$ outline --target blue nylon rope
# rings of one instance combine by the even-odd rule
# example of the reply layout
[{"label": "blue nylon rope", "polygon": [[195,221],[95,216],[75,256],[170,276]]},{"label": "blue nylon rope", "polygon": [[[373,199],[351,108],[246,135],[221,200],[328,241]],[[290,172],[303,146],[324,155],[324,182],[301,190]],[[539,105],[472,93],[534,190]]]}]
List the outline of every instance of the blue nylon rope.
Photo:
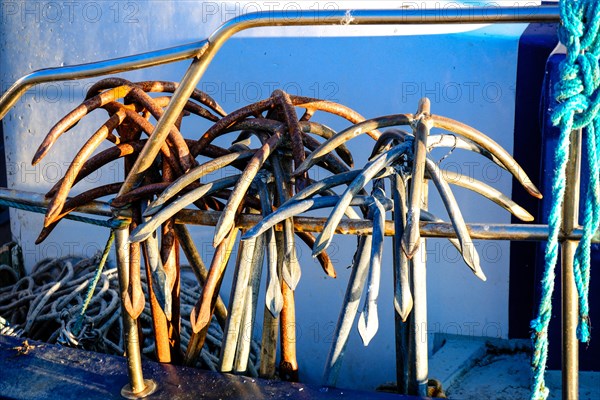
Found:
[{"label": "blue nylon rope", "polygon": [[559,39],[567,47],[567,56],[560,66],[561,79],[554,87],[555,97],[559,104],[552,112],[552,123],[560,128],[559,140],[555,155],[555,174],[552,181],[553,198],[549,218],[549,236],[546,249],[544,275],[541,283],[542,291],[538,314],[537,318],[531,322],[533,345],[532,370],[533,374],[531,400],[544,400],[548,397],[549,391],[545,384],[544,377],[548,352],[548,328],[552,312],[552,295],[555,283],[555,268],[559,252],[558,237],[562,221],[563,201],[566,183],[566,167],[569,156],[570,136],[573,129],[583,129],[585,154],[581,155],[590,172],[586,191],[584,209],[583,235],[575,253],[573,266],[579,305],[579,319],[577,334],[579,340],[586,343],[590,340],[591,333],[588,298],[590,277],[590,259],[591,241],[600,224],[600,186],[599,182],[600,134],[600,119],[598,115],[600,108],[600,0],[560,0],[560,10],[562,23],[559,29]]}]

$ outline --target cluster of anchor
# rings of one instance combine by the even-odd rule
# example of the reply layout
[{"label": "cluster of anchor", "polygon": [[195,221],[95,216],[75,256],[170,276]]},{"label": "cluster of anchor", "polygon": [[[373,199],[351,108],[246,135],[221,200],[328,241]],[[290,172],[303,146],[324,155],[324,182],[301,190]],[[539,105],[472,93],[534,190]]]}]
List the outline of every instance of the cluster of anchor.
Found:
[{"label": "cluster of anchor", "polygon": [[[406,322],[414,306],[414,288],[411,281],[414,258],[421,243],[420,221],[444,222],[422,207],[422,200],[428,181],[432,181],[445,207],[456,237],[449,240],[478,279],[486,279],[480,260],[451,186],[460,186],[489,199],[523,221],[532,221],[534,217],[504,194],[483,182],[442,168],[429,153],[434,148],[464,149],[481,155],[513,175],[531,195],[541,199],[540,193],[510,154],[485,134],[457,121],[430,113],[430,100],[422,99],[415,114],[399,114],[367,119],[355,111],[335,102],[291,95],[278,89],[268,98],[227,114],[209,95],[195,89],[161,147],[160,152],[135,188],[123,191],[123,182],[110,183],[69,198],[70,190],[84,178],[110,162],[123,158],[127,175],[154,131],[153,120],[159,120],[179,84],[171,82],[133,82],[109,77],[91,86],[84,102],[55,124],[32,159],[35,165],[48,153],[55,142],[96,108],[105,110],[109,117],[77,153],[64,177],[45,195],[50,200],[38,243],[46,239],[59,222],[81,206],[111,195],[111,208],[128,229],[119,229],[119,235],[125,235],[126,249],[118,249],[118,256],[127,261],[128,268],[121,270],[121,300],[128,315],[134,320],[141,314],[147,295],[152,311],[157,361],[193,365],[203,347],[211,320],[215,316],[225,333],[219,367],[221,371],[247,373],[250,346],[240,327],[254,327],[259,304],[264,311],[259,376],[298,380],[298,364],[294,340],[280,340],[280,365],[276,367],[278,337],[294,338],[295,305],[294,292],[302,274],[296,251],[298,239],[311,248],[327,276],[336,277],[336,271],[327,251],[335,233],[359,235],[348,286],[325,370],[325,383],[334,386],[346,344],[363,298],[363,308],[358,319],[358,332],[366,346],[378,331],[378,300],[382,267],[394,270],[394,307],[399,319]],[[180,246],[203,287],[190,316],[193,333],[187,349],[180,349],[179,256]],[[207,269],[190,233],[180,215],[191,208],[202,210],[213,216],[215,253]],[[373,139],[372,152],[366,165],[356,169],[347,142],[365,133]],[[218,295],[232,250],[239,239],[234,278],[228,307]],[[206,133],[183,137],[183,119],[195,115],[212,123]],[[338,132],[312,119],[318,111],[343,117],[351,126]],[[384,237],[393,233],[393,266],[382,265]],[[331,207],[330,215],[320,224],[308,223],[307,212]],[[264,303],[258,299],[264,263],[266,267],[266,292]],[[140,276],[143,267],[147,276],[149,293],[143,294]],[[352,221],[371,221],[368,230],[357,230]],[[214,174],[226,168],[237,169],[240,173]],[[106,140],[114,144],[109,149],[96,151]],[[324,178],[316,181],[310,178],[317,169]],[[386,213],[391,212],[392,222],[386,220]],[[214,143],[229,143],[227,148]]]}]

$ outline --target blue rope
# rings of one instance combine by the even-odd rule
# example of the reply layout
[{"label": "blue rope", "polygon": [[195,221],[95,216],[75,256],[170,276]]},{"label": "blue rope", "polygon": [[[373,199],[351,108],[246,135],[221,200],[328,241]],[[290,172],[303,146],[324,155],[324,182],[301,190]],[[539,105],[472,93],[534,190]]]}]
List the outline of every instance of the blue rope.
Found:
[{"label": "blue rope", "polygon": [[[115,229],[116,229],[128,224],[128,222],[123,220],[118,219],[114,219],[102,220],[86,217],[69,214],[64,217],[68,219],[93,225]],[[44,214],[47,212],[46,208],[22,203],[16,201],[5,199],[0,199],[0,206],[3,206],[20,209],[27,211]]]},{"label": "blue rope", "polygon": [[585,198],[583,230],[582,238],[575,253],[573,267],[579,302],[579,322],[577,332],[578,340],[588,343],[590,338],[589,304],[588,299],[590,275],[590,257],[591,241],[600,224],[600,189],[598,172],[600,152],[600,119],[598,115],[600,108],[600,0],[560,0],[560,10],[562,23],[559,29],[559,39],[567,48],[567,56],[560,66],[561,79],[554,87],[555,95],[558,105],[552,112],[552,123],[560,128],[560,134],[555,156],[556,171],[552,183],[553,199],[549,216],[549,234],[545,257],[545,269],[542,281],[542,294],[537,318],[531,322],[533,333],[534,351],[532,359],[532,368],[533,374],[531,399],[536,400],[545,400],[550,392],[545,385],[544,376],[548,351],[548,328],[552,312],[552,295],[555,283],[555,268],[559,252],[558,237],[562,221],[563,202],[566,184],[566,166],[569,158],[570,136],[574,129],[584,129],[585,151],[583,158],[590,172]]}]

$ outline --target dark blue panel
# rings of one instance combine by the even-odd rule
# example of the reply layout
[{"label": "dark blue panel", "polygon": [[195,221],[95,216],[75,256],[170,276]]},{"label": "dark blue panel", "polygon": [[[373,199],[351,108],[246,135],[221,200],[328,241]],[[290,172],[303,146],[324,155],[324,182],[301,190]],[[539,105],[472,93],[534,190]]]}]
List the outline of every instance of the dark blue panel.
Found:
[{"label": "dark blue panel", "polygon": [[[545,68],[548,57],[558,42],[555,24],[530,24],[521,37],[519,46],[515,101],[514,157],[533,180],[536,185],[542,180],[541,167],[542,128],[539,114]],[[536,244],[531,242],[512,242],[510,249],[509,330],[509,337],[514,338],[526,338],[530,336],[529,323],[534,315],[535,266],[537,261]],[[540,201],[527,193],[517,181],[513,180],[512,198],[534,216],[538,214]],[[523,223],[513,216],[512,223]]]}]

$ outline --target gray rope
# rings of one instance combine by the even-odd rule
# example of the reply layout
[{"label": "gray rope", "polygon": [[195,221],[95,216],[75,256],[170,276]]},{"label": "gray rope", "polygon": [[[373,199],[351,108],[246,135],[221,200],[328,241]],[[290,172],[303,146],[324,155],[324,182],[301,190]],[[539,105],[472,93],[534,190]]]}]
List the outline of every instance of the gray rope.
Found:
[{"label": "gray rope", "polygon": [[[32,272],[11,286],[0,288],[0,334],[30,338],[36,340],[110,354],[122,355],[124,351],[122,336],[121,312],[117,270],[109,264],[98,273],[101,254],[88,259],[70,257],[43,260],[33,267]],[[192,331],[189,316],[196,302],[201,289],[193,279],[182,273],[181,286],[181,341],[184,348],[188,345]],[[206,343],[198,359],[197,367],[217,371],[224,334],[214,316],[208,332]],[[143,334],[142,353],[150,358],[154,356],[155,345],[152,334],[152,318],[148,300],[139,320]],[[252,343],[249,373],[257,369],[259,349],[257,343]],[[144,274],[142,274],[142,288],[147,294],[147,287]],[[82,311],[87,302],[87,308],[83,315]],[[85,301],[89,294],[91,299]]]}]

